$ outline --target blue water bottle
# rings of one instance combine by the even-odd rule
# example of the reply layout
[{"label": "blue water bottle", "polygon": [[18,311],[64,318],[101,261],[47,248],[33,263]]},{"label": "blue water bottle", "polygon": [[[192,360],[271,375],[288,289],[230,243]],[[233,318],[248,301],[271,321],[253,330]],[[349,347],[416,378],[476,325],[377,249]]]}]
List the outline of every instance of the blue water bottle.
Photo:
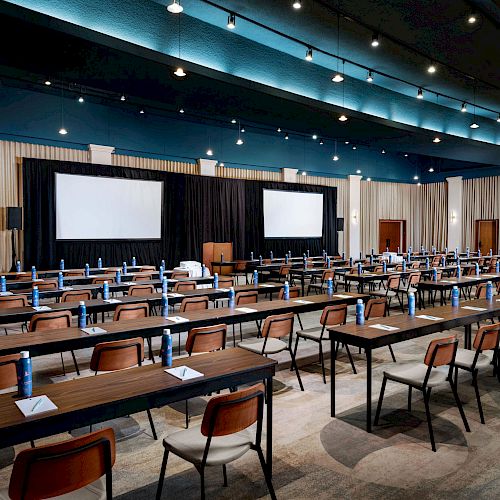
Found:
[{"label": "blue water bottle", "polygon": [[163,280],[164,273],[164,269],[163,266],[160,265],[159,270],[159,279],[162,280]]},{"label": "blue water bottle", "polygon": [[305,270],[307,267],[307,258],[305,254],[303,256],[303,266]]},{"label": "blue water bottle", "polygon": [[323,259],[324,260],[326,261],[327,256],[327,252],[323,249],[322,253]]},{"label": "blue water bottle", "polygon": [[169,329],[164,329],[163,331],[161,349],[161,354],[162,366],[170,367],[172,364],[172,336]]},{"label": "blue water bottle", "polygon": [[437,269],[434,267],[433,266],[432,277],[433,281],[437,281]]},{"label": "blue water bottle", "polygon": [[476,276],[479,276],[480,274],[480,270],[479,265],[476,261],[475,266],[475,270]]},{"label": "blue water bottle", "polygon": [[392,254],[389,254],[389,262],[391,265],[392,261]]},{"label": "blue water bottle", "polygon": [[410,292],[408,295],[408,312],[409,316],[415,316],[415,297],[414,293]]},{"label": "blue water bottle", "polygon": [[169,314],[168,307],[168,298],[167,293],[162,293],[162,315],[164,319],[168,318],[168,312]]},{"label": "blue water bottle", "polygon": [[283,291],[284,289],[283,296],[284,300],[289,300],[289,285],[288,281],[285,281]]},{"label": "blue water bottle", "polygon": [[444,252],[446,256],[448,253],[448,247],[445,247],[445,248]]},{"label": "blue water bottle", "polygon": [[37,267],[33,266],[31,268],[31,278],[32,280],[36,280],[37,276],[36,268]]},{"label": "blue water bottle", "polygon": [[213,284],[213,288],[216,289],[219,287],[219,280],[218,273],[214,273]]},{"label": "blue water bottle", "polygon": [[310,251],[311,250],[307,249],[307,256],[309,259],[310,255]]},{"label": "blue water bottle", "polygon": [[433,246],[432,249],[432,254],[435,255],[437,254],[437,250],[436,247]]},{"label": "blue water bottle", "polygon": [[459,265],[457,266],[456,275],[457,279],[461,279],[461,267]]},{"label": "blue water bottle", "polygon": [[2,292],[6,292],[7,290],[6,282],[6,278],[5,276],[1,276],[0,279],[0,291]]},{"label": "blue water bottle", "polygon": [[254,251],[250,252],[250,260],[253,261],[254,259],[254,252],[252,252]]},{"label": "blue water bottle", "polygon": [[59,289],[63,289],[64,287],[64,281],[63,274],[64,273],[60,272],[58,274],[58,287]]},{"label": "blue water bottle", "polygon": [[331,268],[331,260],[329,256],[328,255],[326,260],[327,266],[327,268]]},{"label": "blue water bottle", "polygon": [[369,257],[369,261],[370,265],[373,265],[373,255],[372,253]]},{"label": "blue water bottle", "polygon": [[353,258],[351,257],[349,257],[349,266],[352,267],[353,265]]},{"label": "blue water bottle", "polygon": [[273,258],[273,251],[270,251],[270,259],[272,262]]},{"label": "blue water bottle", "polygon": [[203,264],[202,263],[202,267],[201,274],[202,272],[202,277],[205,277],[206,270],[206,266]]},{"label": "blue water bottle", "polygon": [[232,308],[234,307],[235,303],[235,294],[234,287],[230,287],[228,296],[229,300],[229,307]]},{"label": "blue water bottle", "polygon": [[87,277],[91,276],[90,275],[90,268],[88,263],[86,263],[85,266],[85,270],[84,270],[86,278]]},{"label": "blue water bottle", "polygon": [[329,295],[333,294],[333,280],[330,276],[327,281],[327,289],[328,295]]},{"label": "blue water bottle", "polygon": [[405,260],[403,260],[402,263],[402,268],[403,272],[406,272],[407,270],[407,264]]},{"label": "blue water bottle", "polygon": [[288,252],[288,253],[290,260],[292,257],[292,253],[290,249]]},{"label": "blue water bottle", "polygon": [[285,254],[285,264],[288,264],[289,260],[288,254]]},{"label": "blue water bottle", "polygon": [[257,270],[254,270],[253,275],[253,282],[254,286],[257,286],[258,284],[258,274]]},{"label": "blue water bottle", "polygon": [[459,290],[457,286],[454,286],[452,290],[452,298],[451,303],[452,307],[458,307],[459,305]]},{"label": "blue water bottle", "polygon": [[127,274],[127,263],[125,262],[123,262],[122,266],[122,270],[124,275]]},{"label": "blue water bottle", "polygon": [[489,253],[490,258],[493,254],[493,252],[491,248],[490,247]]},{"label": "blue water bottle", "polygon": [[362,267],[362,266],[361,262],[358,262],[357,267],[357,271],[358,275],[361,275],[363,270]]},{"label": "blue water bottle", "polygon": [[428,257],[427,256],[425,261],[426,265],[426,270],[429,270],[430,266],[430,262]]},{"label": "blue water bottle", "polygon": [[445,256],[442,256],[441,259],[441,266],[444,267],[446,266],[446,260]]},{"label": "blue water bottle", "polygon": [[39,305],[39,291],[38,286],[33,286],[32,291],[32,306],[34,307],[38,307]]},{"label": "blue water bottle", "polygon": [[161,263],[160,265],[163,267],[164,271],[166,268],[165,264],[165,260],[164,261],[162,258]]},{"label": "blue water bottle", "polygon": [[495,265],[495,272],[498,273],[500,272],[500,261],[497,260],[496,264]]},{"label": "blue water bottle", "polygon": [[363,325],[365,321],[364,310],[364,303],[362,299],[358,299],[357,301],[356,308],[356,324],[359,325]]},{"label": "blue water bottle", "polygon": [[470,256],[470,250],[468,246],[466,249],[466,257],[469,258]]},{"label": "blue water bottle", "polygon": [[17,362],[16,365],[18,388],[18,395],[21,397],[32,397],[32,368],[31,359],[29,356],[29,351],[20,351],[20,358]]},{"label": "blue water bottle", "polygon": [[64,270],[64,259],[61,259],[60,262],[59,268],[60,270]]},{"label": "blue water bottle", "polygon": [[108,281],[104,281],[103,284],[103,299],[105,300],[109,300],[109,285]]},{"label": "blue water bottle", "polygon": [[263,260],[262,255],[259,255],[259,265],[262,266],[263,264]]},{"label": "blue water bottle", "polygon": [[387,274],[387,264],[385,260],[384,260],[382,264],[383,270],[384,275],[386,272]]},{"label": "blue water bottle", "polygon": [[17,273],[21,272],[21,263],[18,259],[16,262],[16,272],[19,272]]},{"label": "blue water bottle", "polygon": [[78,327],[81,329],[86,328],[86,306],[84,301],[80,301],[79,303],[78,314]]},{"label": "blue water bottle", "polygon": [[168,279],[165,277],[163,277],[162,280],[162,294],[164,294],[168,293]]},{"label": "blue water bottle", "polygon": [[134,255],[132,258],[132,267],[136,267],[136,258]]},{"label": "blue water bottle", "polygon": [[486,287],[486,300],[491,301],[493,300],[493,286],[491,281],[488,281]]},{"label": "blue water bottle", "polygon": [[119,284],[121,283],[121,273],[119,269],[116,270],[115,279],[116,283]]},{"label": "blue water bottle", "polygon": [[102,259],[103,258],[99,257],[97,263],[97,265],[98,269],[102,269]]}]

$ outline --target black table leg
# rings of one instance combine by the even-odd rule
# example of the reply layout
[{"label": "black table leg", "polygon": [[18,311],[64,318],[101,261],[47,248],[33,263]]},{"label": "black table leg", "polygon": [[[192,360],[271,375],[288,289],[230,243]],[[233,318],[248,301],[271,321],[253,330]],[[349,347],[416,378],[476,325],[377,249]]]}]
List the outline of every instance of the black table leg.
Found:
[{"label": "black table leg", "polygon": [[272,477],[272,435],[273,413],[273,376],[267,378],[266,384],[267,390],[267,413],[266,436],[266,463],[268,471],[270,477]]},{"label": "black table leg", "polygon": [[306,274],[302,273],[301,278],[301,284],[302,292],[302,296],[305,296],[305,275]]},{"label": "black table leg", "polygon": [[366,348],[365,350],[367,362],[367,395],[366,424],[366,428],[367,432],[372,433],[372,352],[371,348]]},{"label": "black table leg", "polygon": [[331,335],[330,342],[331,346],[330,350],[331,370],[331,417],[335,417],[335,403],[336,389],[335,391],[336,377],[335,373],[336,371],[336,365],[335,344],[335,340]]},{"label": "black table leg", "polygon": [[472,341],[471,339],[472,335],[472,325],[470,324],[466,325],[465,326],[465,330],[464,347],[467,349],[471,349]]}]

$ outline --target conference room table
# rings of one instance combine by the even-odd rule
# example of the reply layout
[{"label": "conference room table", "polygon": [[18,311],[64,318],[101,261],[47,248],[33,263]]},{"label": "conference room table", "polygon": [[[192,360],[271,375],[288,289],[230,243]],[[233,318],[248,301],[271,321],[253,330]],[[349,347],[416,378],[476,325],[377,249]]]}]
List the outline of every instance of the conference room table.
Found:
[{"label": "conference room table", "polygon": [[[68,381],[34,387],[33,397],[45,395],[57,406],[56,410],[37,414],[27,418],[20,412],[14,401],[21,399],[10,393],[0,395],[0,438],[1,448],[11,446],[54,435],[154,408],[159,408],[172,403],[216,392],[228,388],[265,381],[267,387],[272,388],[272,380],[276,370],[277,361],[239,348],[230,348],[220,351],[174,360],[172,366],[188,366],[204,375],[184,382],[164,371],[166,367],[154,364],[87,377],[81,377]],[[271,389],[266,391],[266,463],[268,470],[272,473],[273,405],[273,395]]]},{"label": "conference room table", "polygon": [[[352,323],[328,328],[331,342],[331,416],[336,417],[335,399],[336,395],[335,352],[335,343],[339,342],[365,350],[367,363],[366,388],[366,432],[372,432],[372,351],[382,347],[443,331],[464,326],[464,345],[466,349],[471,349],[472,324],[500,316],[500,298],[496,297],[490,302],[484,299],[460,302],[459,307],[445,306],[436,307],[432,311],[433,315],[418,314],[412,317],[405,314],[367,320],[363,326]],[[422,360],[426,352],[422,351]]]},{"label": "conference room table", "polygon": [[170,329],[173,334],[187,331],[195,327],[212,326],[220,323],[231,324],[262,320],[273,314],[291,313],[298,314],[321,310],[328,305],[341,304],[354,305],[360,297],[366,302],[368,295],[353,293],[333,294],[322,294],[309,297],[302,297],[286,300],[277,300],[260,302],[243,307],[224,307],[170,314],[166,319],[161,316],[152,316],[140,319],[92,324],[90,328],[103,329],[105,333],[93,333],[89,334],[76,327],[58,329],[10,335],[0,337],[0,355],[14,354],[27,349],[32,357],[92,347],[101,342],[106,341],[127,339],[139,336],[148,339],[154,336],[161,336],[164,329]]},{"label": "conference room table", "polygon": [[[36,270],[38,276],[48,278],[53,277],[57,277],[60,272],[66,273],[67,272],[79,272],[84,271],[84,267],[80,268],[59,269],[43,270]],[[109,266],[111,267],[91,268],[90,267],[89,271],[91,275],[97,274],[101,274],[105,271],[109,270],[110,271],[122,270],[122,266]],[[20,274],[31,273],[31,269],[27,269],[29,270],[18,272],[11,272],[1,273],[8,279],[14,279]],[[127,266],[128,271],[133,272],[140,272],[141,268],[145,266],[139,266]],[[151,271],[143,271],[146,272],[153,272]]]}]

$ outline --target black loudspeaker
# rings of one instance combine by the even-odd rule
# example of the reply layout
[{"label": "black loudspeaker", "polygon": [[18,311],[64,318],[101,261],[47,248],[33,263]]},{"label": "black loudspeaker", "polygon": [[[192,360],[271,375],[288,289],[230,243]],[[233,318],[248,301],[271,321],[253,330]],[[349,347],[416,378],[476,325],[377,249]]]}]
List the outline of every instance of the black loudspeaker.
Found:
[{"label": "black loudspeaker", "polygon": [[344,231],[344,218],[337,218],[337,222],[336,229],[338,231]]},{"label": "black loudspeaker", "polygon": [[10,230],[15,230],[13,229],[22,230],[22,208],[18,207],[7,207],[7,229]]}]

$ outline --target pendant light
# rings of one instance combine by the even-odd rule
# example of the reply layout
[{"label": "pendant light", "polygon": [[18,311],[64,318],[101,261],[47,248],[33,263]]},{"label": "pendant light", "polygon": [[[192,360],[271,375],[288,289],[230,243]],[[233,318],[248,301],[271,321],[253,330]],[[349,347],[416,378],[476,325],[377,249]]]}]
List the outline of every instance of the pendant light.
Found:
[{"label": "pendant light", "polygon": [[64,125],[64,89],[65,88],[61,87],[61,126],[58,132],[59,132],[60,135],[67,135],[68,132]]},{"label": "pendant light", "polygon": [[[178,58],[180,61],[181,57],[181,17],[179,14],[178,21]],[[173,74],[180,78],[187,76],[185,72],[181,66],[179,66],[174,72],[175,73]],[[181,6],[181,11],[177,12],[178,13],[182,12],[182,8]]]},{"label": "pendant light", "polygon": [[339,70],[340,47],[340,14],[337,13],[337,70],[335,75],[333,76],[332,81],[336,83],[338,83],[343,82],[344,78],[343,73],[340,73]]},{"label": "pendant light", "polygon": [[167,10],[171,13],[176,14],[180,14],[183,10],[183,8],[180,3],[180,0],[173,0],[172,3],[167,6]]},{"label": "pendant light", "polygon": [[473,97],[473,120],[470,126],[471,129],[475,129],[479,128],[479,124],[476,121],[476,82],[474,82]]}]

